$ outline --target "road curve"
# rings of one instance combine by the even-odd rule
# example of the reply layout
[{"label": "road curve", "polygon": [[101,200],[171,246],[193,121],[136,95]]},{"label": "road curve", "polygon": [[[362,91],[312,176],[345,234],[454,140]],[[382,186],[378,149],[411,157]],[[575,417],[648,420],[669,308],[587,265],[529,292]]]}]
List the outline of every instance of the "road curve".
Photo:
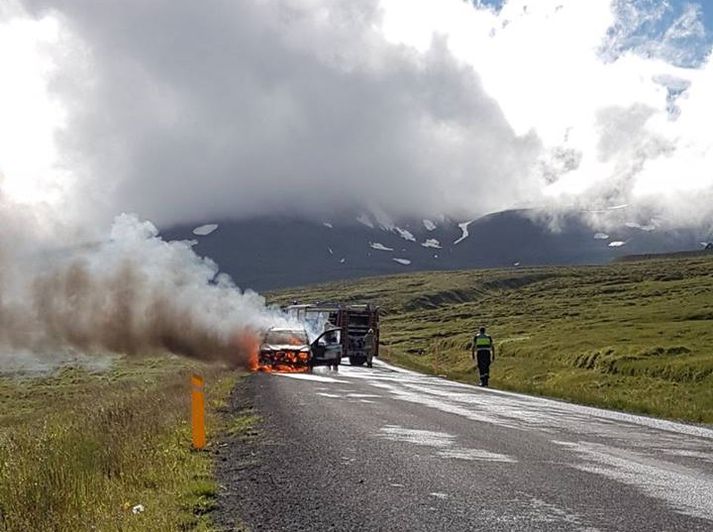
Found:
[{"label": "road curve", "polygon": [[410,531],[459,530],[642,530],[713,530],[713,429],[676,423],[454,383],[377,363],[373,369],[342,366],[339,372],[289,375],[253,374],[235,389],[234,409],[254,408],[262,419],[258,438],[228,441],[219,450],[218,475],[221,486],[217,522],[230,531],[239,518],[252,530],[406,530]]}]

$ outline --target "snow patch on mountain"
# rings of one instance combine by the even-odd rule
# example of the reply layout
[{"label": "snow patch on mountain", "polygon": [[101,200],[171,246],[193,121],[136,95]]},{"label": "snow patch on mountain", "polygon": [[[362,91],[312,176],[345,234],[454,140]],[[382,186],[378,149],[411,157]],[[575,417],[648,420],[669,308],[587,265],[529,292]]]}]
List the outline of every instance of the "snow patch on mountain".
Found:
[{"label": "snow patch on mountain", "polygon": [[386,247],[386,246],[378,242],[369,242],[369,246],[373,249],[382,251],[386,251],[390,252],[393,251],[393,248]]},{"label": "snow patch on mountain", "polygon": [[323,222],[323,226],[324,226],[330,229],[333,229],[333,225],[331,223],[327,222]]},{"label": "snow patch on mountain", "polygon": [[428,219],[423,219],[422,221],[424,226],[428,231],[432,231],[436,229],[437,228],[436,224],[432,221]]},{"label": "snow patch on mountain", "polygon": [[594,239],[599,240],[607,240],[609,239],[609,235],[605,233],[599,232],[594,234]]},{"label": "snow patch on mountain", "polygon": [[358,222],[372,229],[376,228],[375,227],[369,216],[365,214],[360,214],[356,219]]},{"label": "snow patch on mountain", "polygon": [[455,241],[454,240],[454,245],[458,244],[470,236],[469,233],[469,225],[475,220],[470,220],[472,221],[463,222],[458,224],[458,225],[462,232],[462,236]]},{"label": "snow patch on mountain", "polygon": [[376,212],[373,216],[379,228],[385,231],[391,231],[395,229],[395,224],[391,218],[382,212]]},{"label": "snow patch on mountain", "polygon": [[439,240],[435,239],[428,239],[420,245],[427,248],[430,248],[441,249],[441,246]]},{"label": "snow patch on mountain", "polygon": [[611,247],[615,248],[616,247],[621,247],[625,245],[627,243],[624,241],[611,241],[608,246]]},{"label": "snow patch on mountain", "polygon": [[634,222],[626,222],[625,224],[627,227],[637,229],[648,232],[656,230],[656,226],[652,224],[642,225],[639,224]]},{"label": "snow patch on mountain", "polygon": [[394,231],[398,233],[400,237],[406,240],[416,242],[416,238],[414,236],[410,231],[403,229],[399,227],[394,227]]},{"label": "snow patch on mountain", "polygon": [[608,206],[610,207],[605,207],[598,209],[585,210],[584,212],[591,213],[605,213],[610,211],[614,211],[624,209],[629,207],[629,204],[618,204],[620,205]]},{"label": "snow patch on mountain", "polygon": [[218,224],[207,224],[196,227],[192,230],[193,234],[200,236],[206,236],[214,232],[218,228]]},{"label": "snow patch on mountain", "polygon": [[411,264],[411,260],[403,258],[393,258],[393,261],[403,265],[409,265]]}]

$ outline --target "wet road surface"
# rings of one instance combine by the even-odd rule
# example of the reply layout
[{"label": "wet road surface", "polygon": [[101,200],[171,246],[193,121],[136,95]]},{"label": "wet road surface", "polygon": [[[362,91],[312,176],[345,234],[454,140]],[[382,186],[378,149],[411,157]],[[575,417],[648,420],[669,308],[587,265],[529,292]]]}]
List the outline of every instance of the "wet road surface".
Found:
[{"label": "wet road surface", "polygon": [[219,451],[218,474],[221,487],[217,520],[226,529],[233,529],[238,518],[252,530],[587,530],[687,530],[713,530],[713,429],[658,420],[459,384],[402,370],[379,363],[372,369],[341,366],[340,372],[321,371],[310,374],[275,375],[255,374],[236,387],[233,409],[253,408],[262,419],[257,437],[226,443]]}]

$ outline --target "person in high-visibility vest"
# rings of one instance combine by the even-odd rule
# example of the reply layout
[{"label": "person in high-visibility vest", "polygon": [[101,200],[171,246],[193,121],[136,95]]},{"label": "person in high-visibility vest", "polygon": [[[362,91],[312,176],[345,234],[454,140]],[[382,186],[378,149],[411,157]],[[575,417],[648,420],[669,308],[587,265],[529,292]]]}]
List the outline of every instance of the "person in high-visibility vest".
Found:
[{"label": "person in high-visibility vest", "polygon": [[480,327],[478,334],[474,336],[472,350],[472,357],[478,368],[480,376],[480,386],[488,387],[489,371],[491,362],[495,360],[495,349],[493,340],[491,336],[487,335],[485,327]]},{"label": "person in high-visibility vest", "polygon": [[366,352],[367,363],[367,367],[372,368],[373,364],[372,362],[374,354],[376,350],[376,337],[374,332],[371,327],[367,332],[363,339],[365,352]]}]

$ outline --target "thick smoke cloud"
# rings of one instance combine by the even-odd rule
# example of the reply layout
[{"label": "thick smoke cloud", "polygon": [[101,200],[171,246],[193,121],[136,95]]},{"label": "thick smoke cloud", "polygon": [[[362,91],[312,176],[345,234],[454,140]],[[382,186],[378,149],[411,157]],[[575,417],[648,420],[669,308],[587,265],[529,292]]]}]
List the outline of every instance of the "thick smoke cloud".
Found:
[{"label": "thick smoke cloud", "polygon": [[267,309],[263,298],[252,292],[240,292],[229,279],[218,274],[216,264],[196,256],[188,242],[165,242],[158,238],[156,229],[150,222],[141,222],[134,216],[119,216],[113,224],[110,238],[100,243],[69,249],[31,240],[36,233],[29,219],[5,215],[2,221],[12,237],[24,239],[25,244],[13,249],[4,240],[0,257],[0,353],[4,356],[22,354],[42,360],[61,360],[74,354],[115,353],[129,355],[171,353],[202,360],[218,360],[235,365],[249,366],[256,352],[259,334],[268,327],[287,324],[287,320],[279,311]]},{"label": "thick smoke cloud", "polygon": [[79,176],[74,198],[83,217],[97,219],[108,213],[135,212],[162,225],[178,221],[251,216],[273,211],[314,215],[367,207],[394,215],[431,213],[461,215],[507,207],[520,200],[536,196],[539,187],[530,174],[540,149],[538,138],[526,132],[516,136],[495,101],[485,93],[473,68],[455,60],[444,41],[436,40],[426,53],[386,41],[379,27],[381,12],[378,1],[322,0],[229,1],[137,0],[109,3],[86,0],[28,0],[23,3],[35,17],[52,16],[59,20],[64,33],[54,56],[59,68],[51,86],[67,109],[67,119],[59,140],[65,163]]}]

